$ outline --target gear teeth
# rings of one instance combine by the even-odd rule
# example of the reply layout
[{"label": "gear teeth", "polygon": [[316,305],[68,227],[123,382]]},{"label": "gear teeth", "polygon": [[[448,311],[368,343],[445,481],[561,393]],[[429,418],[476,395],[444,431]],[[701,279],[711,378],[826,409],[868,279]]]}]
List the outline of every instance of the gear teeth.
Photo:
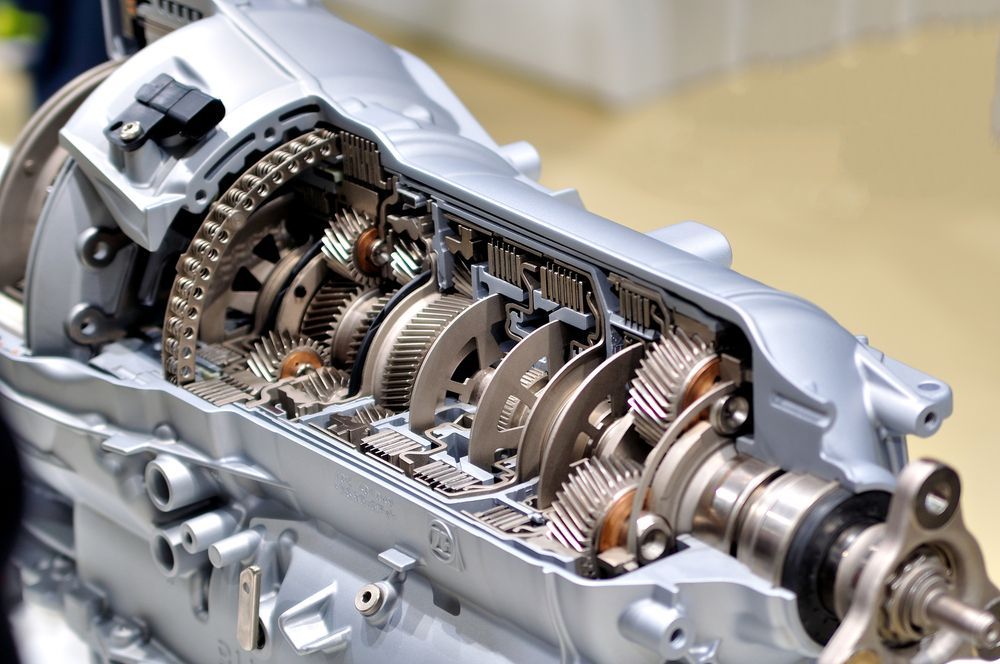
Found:
[{"label": "gear teeth", "polygon": [[349,376],[342,370],[330,367],[323,367],[320,369],[306,374],[303,378],[296,382],[295,387],[312,400],[319,402],[327,402],[334,398],[349,383]]},{"label": "gear teeth", "polygon": [[255,244],[274,229],[264,229],[236,240],[237,235],[257,209],[264,204],[278,188],[311,169],[311,165],[332,156],[338,135],[326,129],[315,129],[273,150],[240,176],[211,206],[201,225],[177,263],[177,270],[168,301],[169,307],[164,318],[162,360],[165,379],[182,386],[197,380],[196,351],[198,342],[205,340],[203,335],[206,307],[217,302],[238,269],[246,266]]},{"label": "gear teeth", "polygon": [[197,353],[199,358],[208,362],[222,369],[235,363],[245,360],[246,354],[221,344],[200,344]]},{"label": "gear teeth", "polygon": [[651,444],[655,444],[682,409],[689,379],[706,363],[716,357],[713,346],[703,341],[697,336],[690,336],[679,328],[663,337],[649,348],[630,384],[628,402],[634,417],[636,430],[643,439]]},{"label": "gear teeth", "polygon": [[334,318],[344,305],[356,292],[356,286],[339,282],[330,282],[323,285],[314,295],[307,308],[300,327],[300,334],[321,343],[326,343],[329,339]]},{"label": "gear teeth", "polygon": [[411,281],[426,268],[427,252],[423,241],[403,236],[396,236],[394,243],[394,248],[390,256],[389,264],[392,276],[395,281],[402,285]]},{"label": "gear teeth", "polygon": [[241,369],[224,375],[223,380],[241,390],[252,396],[258,395],[268,382],[248,369]]},{"label": "gear teeth", "polygon": [[247,362],[248,369],[255,375],[268,382],[276,382],[281,376],[283,362],[294,352],[304,352],[315,353],[324,364],[328,358],[328,350],[315,341],[306,337],[294,336],[287,332],[278,333],[271,331],[267,336],[263,337],[255,343]]},{"label": "gear teeth", "polygon": [[393,346],[386,364],[380,396],[380,404],[395,411],[402,411],[408,407],[414,380],[421,363],[433,342],[454,318],[471,304],[469,299],[457,294],[450,294],[437,296],[413,315],[400,333]]},{"label": "gear teeth", "polygon": [[362,286],[373,287],[378,283],[378,275],[369,275],[362,271],[357,261],[356,251],[357,241],[364,232],[374,227],[372,220],[364,213],[354,208],[345,208],[336,212],[322,238],[322,251],[332,269]]},{"label": "gear teeth", "polygon": [[467,261],[456,258],[453,269],[452,276],[453,287],[455,291],[471,299],[473,296],[472,277],[471,268]]},{"label": "gear teeth", "polygon": [[597,540],[607,512],[614,502],[637,486],[643,467],[634,460],[611,456],[606,458],[587,458],[573,464],[569,478],[563,485],[552,504],[548,525],[548,536],[568,548],[581,554],[580,574],[594,578],[597,574]]},{"label": "gear teeth", "polygon": [[283,410],[289,418],[296,419],[317,412],[342,396],[350,377],[344,372],[338,369],[330,367],[322,367],[309,373],[279,389],[276,397]]},{"label": "gear teeth", "polygon": [[[498,418],[497,425],[498,431],[504,431],[522,425],[524,420],[528,413],[525,406],[523,406],[519,398],[511,395],[507,399]],[[548,372],[532,366],[520,379],[521,385],[536,394],[543,388],[548,378]]]},{"label": "gear teeth", "polygon": [[[396,292],[380,295],[373,295],[371,290],[357,289],[342,304],[334,315],[327,341],[330,345],[332,358],[338,366],[353,367],[361,345],[373,322]],[[341,326],[346,326],[349,328],[341,331]]]}]

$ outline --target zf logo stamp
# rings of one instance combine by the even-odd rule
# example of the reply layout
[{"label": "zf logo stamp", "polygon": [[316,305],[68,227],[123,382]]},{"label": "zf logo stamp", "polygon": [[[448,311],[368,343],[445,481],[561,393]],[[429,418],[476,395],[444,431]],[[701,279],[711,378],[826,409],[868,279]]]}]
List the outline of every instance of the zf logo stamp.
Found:
[{"label": "zf logo stamp", "polygon": [[438,520],[431,521],[428,537],[430,548],[434,556],[443,562],[450,564],[455,561],[456,555],[456,544],[453,536],[447,525]]}]

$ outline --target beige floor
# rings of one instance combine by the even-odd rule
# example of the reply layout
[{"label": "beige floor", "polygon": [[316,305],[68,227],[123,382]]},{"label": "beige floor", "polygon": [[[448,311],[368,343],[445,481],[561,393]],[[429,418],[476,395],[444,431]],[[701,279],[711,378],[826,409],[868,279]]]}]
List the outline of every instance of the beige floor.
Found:
[{"label": "beige floor", "polygon": [[[663,101],[615,115],[545,86],[524,80],[427,43],[367,26],[425,58],[449,83],[499,142],[529,139],[543,155],[543,183],[554,188],[577,186],[590,210],[645,231],[687,218],[719,227],[732,241],[738,270],[777,287],[798,293],[826,308],[851,331],[869,335],[873,344],[898,358],[952,383],[957,409],[936,438],[911,441],[912,456],[934,456],[956,465],[964,479],[966,513],[974,531],[982,539],[994,578],[1000,578],[1000,534],[996,513],[1000,496],[1000,435],[994,415],[1000,414],[1000,166],[1000,155],[990,129],[990,112],[996,85],[1000,23],[958,28],[932,27],[903,39],[875,40],[794,66],[769,65],[694,87]],[[20,84],[0,79],[0,136],[6,140],[18,116]]]}]

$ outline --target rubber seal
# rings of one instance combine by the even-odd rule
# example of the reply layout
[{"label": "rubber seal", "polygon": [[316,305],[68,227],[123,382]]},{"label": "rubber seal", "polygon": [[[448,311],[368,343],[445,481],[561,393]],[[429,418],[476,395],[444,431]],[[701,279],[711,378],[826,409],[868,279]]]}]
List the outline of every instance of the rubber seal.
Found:
[{"label": "rubber seal", "polygon": [[855,526],[864,527],[885,521],[891,495],[880,490],[855,494],[841,488],[826,495],[807,515],[795,533],[784,562],[781,585],[796,594],[800,619],[808,635],[820,645],[825,645],[839,626],[840,620],[833,610],[831,601],[833,580],[828,562],[831,549],[845,530]]}]

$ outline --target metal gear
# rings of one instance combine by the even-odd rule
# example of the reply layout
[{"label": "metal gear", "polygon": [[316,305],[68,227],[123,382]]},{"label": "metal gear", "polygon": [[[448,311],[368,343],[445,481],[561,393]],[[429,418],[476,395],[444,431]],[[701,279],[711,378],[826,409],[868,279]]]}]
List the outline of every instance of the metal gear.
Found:
[{"label": "metal gear", "polygon": [[676,328],[647,349],[634,378],[630,383],[628,404],[634,416],[636,430],[643,439],[651,444],[655,444],[669,425],[685,407],[713,383],[718,376],[719,359],[713,346],[696,335],[689,336],[683,329]]},{"label": "metal gear", "polygon": [[435,294],[411,316],[392,345],[382,378],[379,398],[382,405],[395,411],[405,410],[409,404],[413,383],[422,361],[434,341],[451,321],[471,304],[470,300],[459,294]]},{"label": "metal gear", "polygon": [[[637,461],[612,456],[604,459],[588,458],[575,463],[569,478],[563,485],[552,504],[549,516],[548,531],[549,537],[581,555],[580,574],[594,578],[598,572],[598,555],[602,550],[602,532],[606,523],[614,518],[614,508],[619,505],[629,505],[643,469]],[[623,518],[628,516],[626,507]]]},{"label": "metal gear", "polygon": [[455,291],[471,299],[473,295],[472,276],[471,267],[468,262],[460,258],[456,258],[454,264],[452,275],[452,286]]},{"label": "metal gear", "polygon": [[393,241],[393,249],[389,258],[389,264],[392,277],[397,283],[404,285],[412,280],[419,274],[426,269],[427,259],[426,243],[422,239],[414,240],[407,236],[397,235]]},{"label": "metal gear", "polygon": [[[509,395],[501,411],[497,426],[501,432],[524,424],[531,411],[531,405],[525,404],[516,396]],[[520,384],[534,394],[540,392],[544,387],[548,379],[548,372],[533,366],[521,377]]]},{"label": "metal gear", "polygon": [[327,343],[333,330],[334,320],[343,307],[356,293],[357,289],[355,285],[341,281],[327,281],[316,293],[308,304],[298,333],[304,336],[322,343]]},{"label": "metal gear", "polygon": [[304,372],[318,370],[326,365],[329,351],[317,342],[306,337],[294,336],[287,332],[272,332],[257,341],[247,360],[248,369],[257,376],[269,382],[275,382],[280,379],[298,376]]},{"label": "metal gear", "polygon": [[350,377],[345,372],[332,367],[325,366],[308,372],[297,380],[290,381],[276,390],[275,399],[287,417],[294,419],[317,412],[342,397]]},{"label": "metal gear", "polygon": [[[337,211],[325,232],[322,241],[322,250],[331,269],[360,285],[371,288],[378,284],[380,275],[380,266],[373,263],[368,256],[368,252],[363,245],[369,245],[369,251],[377,240],[377,230],[372,219],[366,213],[348,206]],[[366,238],[372,238],[372,242],[366,242]]]},{"label": "metal gear", "polygon": [[383,294],[380,290],[356,288],[341,304],[334,314],[328,337],[332,362],[340,367],[352,367],[356,360],[361,345],[373,321],[381,312],[394,293]]},{"label": "metal gear", "polygon": [[280,188],[318,162],[333,155],[337,135],[327,129],[317,129],[288,142],[269,153],[240,176],[234,183],[211,207],[204,221],[177,264],[177,273],[171,290],[163,327],[162,359],[165,378],[180,385],[196,380],[196,347],[199,340],[204,310],[221,288],[218,276],[229,274],[226,265],[239,265],[231,259],[232,241],[265,202]]}]

